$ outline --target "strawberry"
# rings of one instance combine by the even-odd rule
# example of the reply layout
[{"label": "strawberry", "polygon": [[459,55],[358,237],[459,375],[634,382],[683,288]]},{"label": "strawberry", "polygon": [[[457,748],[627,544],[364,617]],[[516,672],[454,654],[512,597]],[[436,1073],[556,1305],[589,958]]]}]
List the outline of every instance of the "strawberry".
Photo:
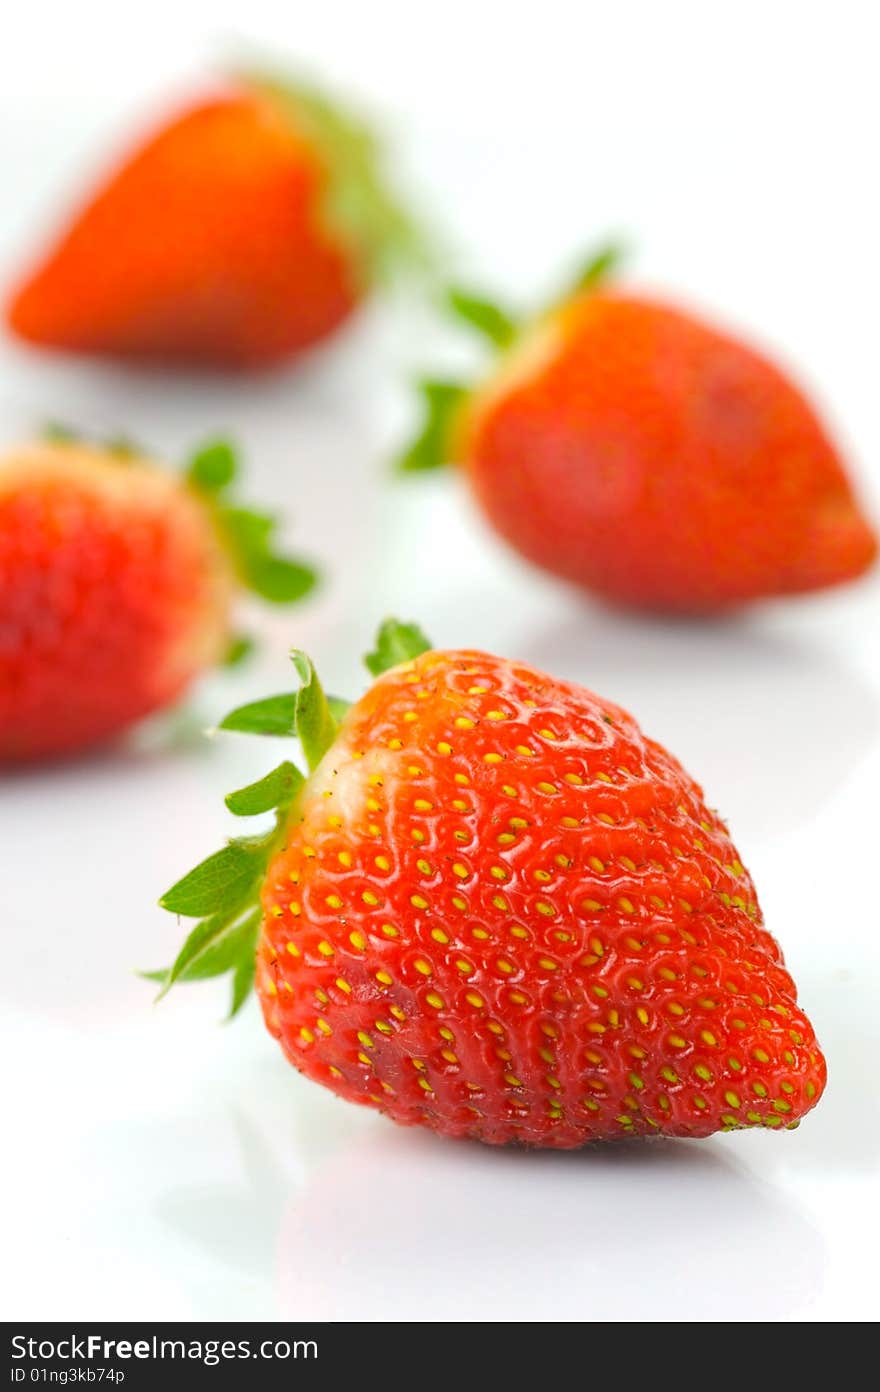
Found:
[{"label": "strawberry", "polygon": [[213,442],[194,454],[185,479],[172,478],[126,446],[91,446],[64,437],[13,449],[0,460],[0,763],[72,753],[116,735],[136,721],[174,701],[201,671],[244,650],[231,633],[231,608],[239,584],[272,601],[286,604],[306,593],[316,578],[311,568],[272,552],[273,519],[232,505],[225,496],[237,466],[234,453],[226,442]]},{"label": "strawberry", "polygon": [[700,787],[624,710],[581,688],[512,661],[473,651],[430,651],[417,628],[387,623],[367,664],[379,679],[351,709],[326,701],[309,659],[295,653],[301,690],[234,711],[225,728],[299,735],[310,771],[305,778],[290,761],[226,801],[237,814],[279,809],[264,836],[233,841],[177,884],[161,902],[179,915],[202,916],[170,972],[151,974],[164,984],[234,971],[233,1009],[239,1007],[254,974],[266,1024],[295,1068],[348,1100],[375,1107],[398,1122],[489,1142],[570,1148],[594,1140],[659,1134],[696,1137],[740,1127],[792,1127],[818,1101],[825,1084],[825,1063],[776,943],[765,929],[754,889],[723,822],[705,805]]},{"label": "strawberry", "polygon": [[14,293],[8,311],[9,324],[22,338],[42,346],[136,360],[227,369],[262,368],[288,360],[332,333],[351,313],[393,258],[411,247],[411,232],[380,179],[378,154],[370,134],[316,91],[255,77],[240,80],[175,114],[127,159],[82,208],[48,254]]},{"label": "strawberry", "polygon": [[495,372],[473,392],[456,383],[426,383],[427,424],[401,464],[411,470],[433,467],[453,455],[462,462],[478,502],[499,534],[532,562],[616,603],[652,610],[707,613],[769,596],[812,590],[853,579],[871,567],[878,543],[854,496],[838,451],[807,399],[779,369],[745,345],[671,306],[601,287],[613,259],[607,252],[590,265],[574,293],[536,322],[520,330],[509,315],[488,302],[454,292],[451,306],[504,352]]}]

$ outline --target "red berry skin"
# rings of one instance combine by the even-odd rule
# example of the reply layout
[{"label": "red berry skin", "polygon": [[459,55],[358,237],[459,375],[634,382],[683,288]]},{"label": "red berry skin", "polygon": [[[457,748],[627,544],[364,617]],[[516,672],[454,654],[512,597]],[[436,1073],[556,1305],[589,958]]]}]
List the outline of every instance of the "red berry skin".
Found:
[{"label": "red berry skin", "polygon": [[816,1103],[825,1085],[825,1063],[728,832],[690,776],[623,711],[582,688],[480,652],[431,652],[382,676],[352,711],[291,815],[285,848],[269,868],[256,983],[267,1025],[297,1069],[349,1100],[376,1107],[396,1121],[486,1142],[569,1148],[599,1139],[654,1135],[702,1137],[723,1128],[790,1126]]},{"label": "red berry skin", "polygon": [[350,315],[361,295],[360,274],[353,257],[326,225],[321,208],[327,175],[310,146],[273,101],[249,91],[234,91],[199,102],[173,117],[128,158],[80,210],[42,262],[16,290],[8,308],[8,324],[21,337],[38,345],[141,362],[232,370],[266,368],[291,358],[331,334]]},{"label": "red berry skin", "polygon": [[859,509],[837,450],[805,397],[779,369],[733,339],[666,305],[613,294],[591,293],[574,300],[539,327],[473,401],[462,424],[460,448],[476,496],[494,526],[518,551],[541,566],[616,603],[651,610],[698,613],[726,609],[766,596],[818,589],[853,579],[869,568],[876,556],[877,540]]},{"label": "red berry skin", "polygon": [[77,752],[118,734],[139,719],[175,700],[198,673],[218,660],[227,645],[233,574],[207,510],[187,487],[140,461],[117,459],[101,451],[78,446],[45,444],[19,448],[0,460],[0,764]]}]

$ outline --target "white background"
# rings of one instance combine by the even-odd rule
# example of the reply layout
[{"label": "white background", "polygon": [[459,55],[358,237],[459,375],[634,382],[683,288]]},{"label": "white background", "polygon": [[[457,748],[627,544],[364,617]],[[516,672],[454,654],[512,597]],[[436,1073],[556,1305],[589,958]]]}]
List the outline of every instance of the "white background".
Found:
[{"label": "white background", "polygon": [[[202,434],[232,429],[248,452],[253,498],[275,497],[290,510],[290,536],[326,567],[327,585],[309,605],[266,623],[263,655],[245,674],[205,682],[183,718],[111,755],[4,779],[0,788],[1,931],[0,1030],[6,1136],[1,1152],[4,1316],[427,1319],[861,1320],[876,1318],[879,1157],[877,815],[880,644],[878,580],[813,600],[764,607],[737,621],[688,627],[621,618],[520,565],[488,535],[453,476],[401,487],[385,474],[388,449],[412,421],[407,379],[454,351],[423,315],[402,304],[369,313],[331,348],[292,374],[233,384],[131,375],[0,346],[0,425],[9,439],[49,417],[132,433],[175,459]],[[384,612],[419,617],[439,645],[483,645],[582,681],[629,707],[693,769],[729,820],[829,1056],[830,1089],[799,1131],[557,1154],[498,1153],[408,1132],[345,1105],[292,1074],[251,1009],[230,1029],[216,1027],[225,1003],[222,986],[182,989],[156,1010],[131,968],[162,965],[174,948],[176,924],[153,906],[157,895],[229,831],[221,794],[262,773],[274,750],[235,736],[205,742],[198,734],[236,700],[289,685],[285,648],[307,646],[333,689],[360,691],[359,655]],[[821,403],[880,514],[877,312],[877,29],[871,6],[858,3],[470,3],[172,4],[108,4],[14,7],[0,52],[1,274],[4,284],[80,179],[176,94],[191,91],[213,56],[234,57],[250,42],[308,64],[385,116],[404,179],[443,229],[452,263],[524,304],[546,295],[595,238],[616,230],[631,241],[633,281],[704,307],[790,362]]]}]

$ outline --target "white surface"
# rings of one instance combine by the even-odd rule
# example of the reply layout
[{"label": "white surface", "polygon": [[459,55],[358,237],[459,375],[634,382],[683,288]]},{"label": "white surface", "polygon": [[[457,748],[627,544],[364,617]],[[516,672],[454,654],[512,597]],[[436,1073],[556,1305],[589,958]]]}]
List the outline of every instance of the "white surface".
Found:
[{"label": "white surface", "polygon": [[[559,1155],[500,1154],[398,1130],[297,1078],[263,1031],[253,1008],[231,1029],[214,1028],[226,1001],[219,986],[180,990],[154,1012],[132,966],[162,964],[176,939],[175,922],[152,906],[157,895],[228,830],[221,795],[267,767],[265,745],[237,738],[148,742],[86,763],[5,779],[0,787],[3,931],[0,1018],[7,1132],[0,1159],[4,1219],[2,1311],[7,1318],[237,1317],[840,1320],[878,1317],[874,1256],[879,1242],[877,788],[880,781],[880,584],[872,584],[716,626],[665,626],[614,617],[517,564],[485,533],[452,477],[401,488],[382,478],[384,451],[408,418],[405,376],[437,360],[434,344],[402,309],[366,317],[342,342],[294,376],[232,386],[129,376],[0,347],[0,403],[8,436],[47,416],[125,430],[177,455],[203,433],[231,427],[249,451],[253,495],[287,499],[296,537],[327,565],[328,585],[308,607],[270,622],[261,662],[238,678],[213,678],[192,703],[196,731],[237,700],[288,684],[284,650],[294,641],[313,652],[332,689],[359,691],[358,656],[385,611],[418,616],[440,645],[486,645],[584,682],[628,706],[697,773],[729,820],[830,1058],[829,1092],[799,1131]],[[880,441],[877,389],[876,21],[866,5],[649,3],[521,6],[446,3],[431,22],[412,4],[252,4],[249,35],[316,63],[403,122],[401,151],[413,180],[442,212],[463,265],[526,301],[609,226],[631,236],[640,279],[704,304],[792,360],[826,406],[878,506]],[[4,177],[3,276],[64,188],[75,189],[79,171],[241,25],[237,6],[151,4],[149,20],[107,2],[45,13],[19,9],[0,56],[0,152]]]}]

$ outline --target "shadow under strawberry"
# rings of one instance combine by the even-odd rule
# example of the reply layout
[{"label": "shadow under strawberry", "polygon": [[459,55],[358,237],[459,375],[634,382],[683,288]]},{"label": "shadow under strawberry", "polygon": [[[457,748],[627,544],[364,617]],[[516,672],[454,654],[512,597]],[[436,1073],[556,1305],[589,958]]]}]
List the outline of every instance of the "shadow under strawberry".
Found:
[{"label": "shadow under strawberry", "polygon": [[657,1140],[641,1146],[633,1142],[575,1152],[490,1153],[477,1146],[439,1145],[416,1133],[379,1132],[344,1148],[311,1174],[288,1206],[279,1240],[279,1299],[283,1318],[431,1321],[532,1320],[536,1321],[752,1320],[758,1307],[769,1320],[788,1318],[802,1311],[821,1284],[825,1258],[822,1238],[795,1204],[775,1188],[758,1181],[717,1142],[705,1145]]}]

